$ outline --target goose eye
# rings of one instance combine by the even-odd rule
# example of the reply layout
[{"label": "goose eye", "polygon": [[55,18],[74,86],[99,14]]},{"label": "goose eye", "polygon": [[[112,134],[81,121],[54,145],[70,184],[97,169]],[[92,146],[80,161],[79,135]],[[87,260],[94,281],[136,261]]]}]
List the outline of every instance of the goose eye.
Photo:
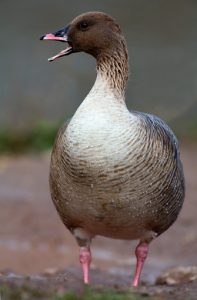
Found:
[{"label": "goose eye", "polygon": [[86,30],[88,27],[89,26],[87,22],[83,21],[81,23],[80,21],[79,28],[82,30]]}]

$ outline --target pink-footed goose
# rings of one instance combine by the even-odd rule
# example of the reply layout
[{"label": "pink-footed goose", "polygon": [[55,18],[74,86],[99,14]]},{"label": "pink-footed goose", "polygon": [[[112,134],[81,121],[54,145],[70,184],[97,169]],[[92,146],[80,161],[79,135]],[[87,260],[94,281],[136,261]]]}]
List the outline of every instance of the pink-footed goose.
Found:
[{"label": "pink-footed goose", "polygon": [[91,261],[90,243],[93,237],[97,235],[118,239],[132,240],[136,238],[140,240],[135,252],[137,260],[133,286],[138,286],[141,272],[148,252],[148,246],[151,241],[169,228],[176,219],[181,209],[184,198],[184,177],[179,152],[177,139],[169,127],[160,119],[154,115],[133,111],[129,112],[125,104],[125,88],[128,77],[128,56],[126,42],[118,24],[109,15],[99,12],[89,12],[76,17],[68,26],[54,33],[43,35],[42,40],[55,40],[69,43],[68,47],[50,59],[52,61],[62,56],[77,52],[85,52],[94,56],[97,62],[97,77],[94,85],[70,121],[63,126],[58,133],[52,152],[50,171],[50,186],[52,198],[56,208],[64,224],[74,236],[80,248],[80,261],[82,265],[84,282],[89,283],[89,269]]}]

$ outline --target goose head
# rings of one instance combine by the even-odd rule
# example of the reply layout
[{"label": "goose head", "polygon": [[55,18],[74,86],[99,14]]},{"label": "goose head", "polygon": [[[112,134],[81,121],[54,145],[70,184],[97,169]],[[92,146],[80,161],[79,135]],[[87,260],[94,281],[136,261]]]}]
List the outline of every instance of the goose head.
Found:
[{"label": "goose head", "polygon": [[104,13],[98,12],[87,12],[89,13],[82,14],[77,17],[65,27],[53,33],[49,33],[45,35],[40,38],[42,40],[53,40],[58,41],[65,42],[69,45],[67,47],[56,55],[48,59],[52,61],[60,57],[68,55],[72,53],[81,52],[85,52],[92,55],[97,59],[99,55],[107,52],[108,53],[119,46],[123,38],[119,25],[115,22],[113,18],[108,15]]}]

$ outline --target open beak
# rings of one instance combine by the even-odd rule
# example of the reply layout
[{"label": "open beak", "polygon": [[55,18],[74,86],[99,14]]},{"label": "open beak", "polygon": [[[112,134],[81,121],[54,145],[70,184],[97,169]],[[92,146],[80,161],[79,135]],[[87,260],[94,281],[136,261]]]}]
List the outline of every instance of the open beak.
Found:
[{"label": "open beak", "polygon": [[68,33],[68,27],[66,27],[54,33],[49,33],[41,37],[40,40],[53,40],[57,41],[66,42],[68,43],[68,47],[52,57],[47,60],[49,61],[53,61],[58,58],[63,56],[71,54],[73,51],[72,45],[71,44],[68,40],[67,31]]}]

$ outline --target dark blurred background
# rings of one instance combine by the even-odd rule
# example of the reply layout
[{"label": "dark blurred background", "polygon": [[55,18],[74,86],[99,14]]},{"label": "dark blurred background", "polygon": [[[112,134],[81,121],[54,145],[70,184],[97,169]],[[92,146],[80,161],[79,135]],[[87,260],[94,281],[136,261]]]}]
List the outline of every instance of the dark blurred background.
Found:
[{"label": "dark blurred background", "polygon": [[[95,60],[86,54],[75,54],[58,60],[52,63],[47,63],[47,58],[64,48],[64,44],[53,42],[39,42],[39,37],[45,33],[53,31],[62,27],[80,13],[93,10],[103,11],[112,15],[122,27],[128,43],[130,58],[130,79],[127,90],[127,106],[131,109],[149,112],[160,116],[170,124],[178,136],[192,140],[197,139],[197,1],[193,0],[113,0],[104,1],[86,0],[82,1],[50,0],[21,0],[17,1],[1,0],[0,7],[0,30],[1,36],[0,59],[0,134],[2,143],[7,143],[7,147],[21,147],[25,146],[39,135],[41,140],[46,138],[46,143],[51,143],[57,128],[63,119],[71,117],[90,89],[95,79]],[[1,145],[0,150],[10,150]],[[22,145],[17,145],[17,139],[21,140]],[[40,139],[36,144],[39,148]]]}]

